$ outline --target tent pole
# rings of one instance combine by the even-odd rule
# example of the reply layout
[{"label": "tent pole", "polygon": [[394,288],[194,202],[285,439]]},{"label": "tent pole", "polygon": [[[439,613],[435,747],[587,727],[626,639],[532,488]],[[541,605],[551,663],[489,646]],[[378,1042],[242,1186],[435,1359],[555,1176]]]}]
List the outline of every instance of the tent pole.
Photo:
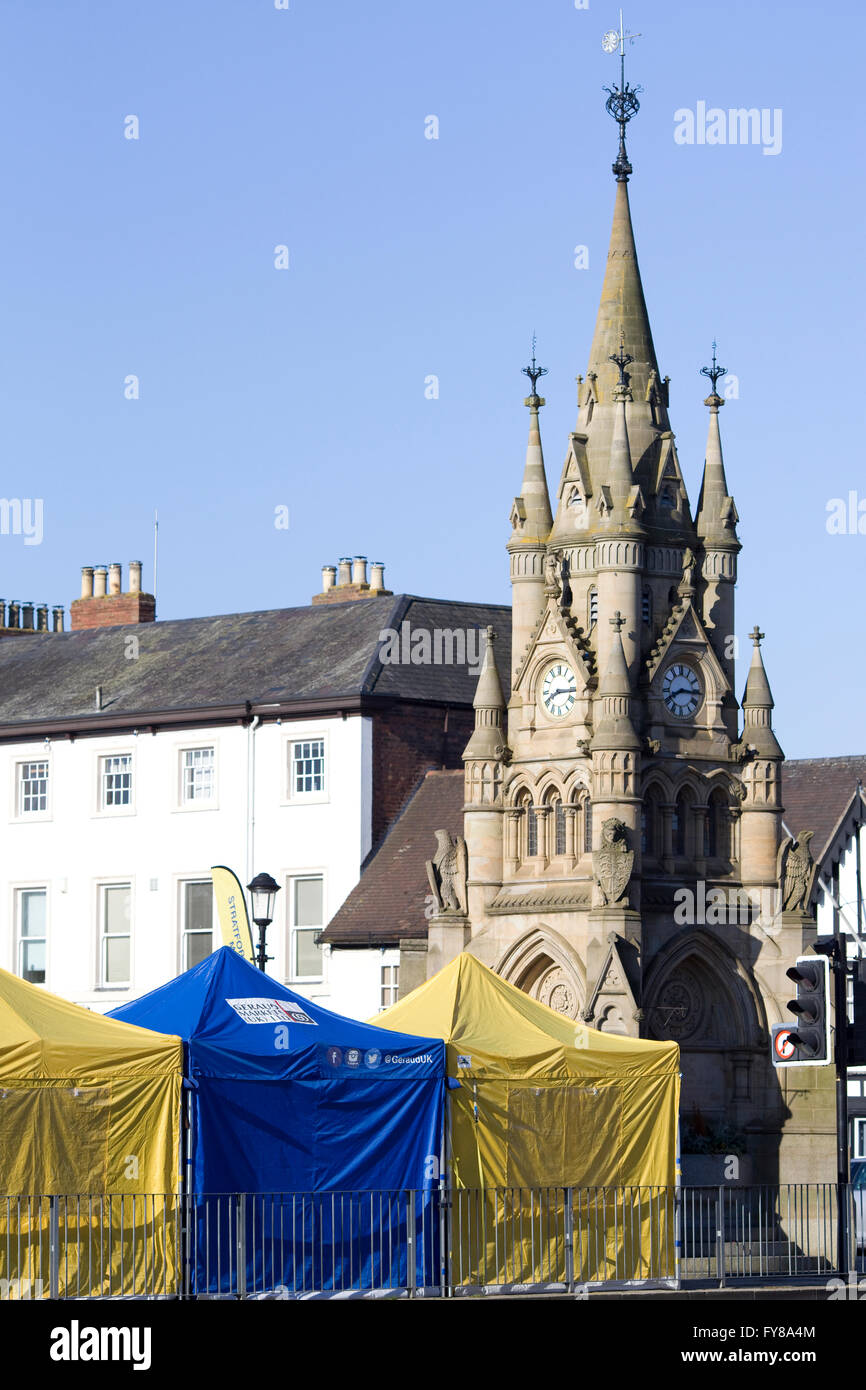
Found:
[{"label": "tent pole", "polygon": [[675,1206],[674,1226],[675,1244],[675,1269],[674,1276],[676,1289],[680,1287],[681,1277],[682,1219],[682,1195],[680,1119],[678,1112],[677,1116],[676,1135],[675,1184],[674,1198]]}]

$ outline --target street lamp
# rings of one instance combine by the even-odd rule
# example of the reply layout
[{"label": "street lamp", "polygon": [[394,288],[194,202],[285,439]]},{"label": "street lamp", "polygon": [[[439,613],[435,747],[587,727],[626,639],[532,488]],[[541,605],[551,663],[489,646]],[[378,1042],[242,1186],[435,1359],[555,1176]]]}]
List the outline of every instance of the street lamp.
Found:
[{"label": "street lamp", "polygon": [[259,937],[256,955],[258,968],[264,973],[267,961],[273,958],[266,955],[266,930],[273,920],[275,896],[281,888],[269,874],[259,873],[247,886],[250,893],[253,919],[259,930]]}]

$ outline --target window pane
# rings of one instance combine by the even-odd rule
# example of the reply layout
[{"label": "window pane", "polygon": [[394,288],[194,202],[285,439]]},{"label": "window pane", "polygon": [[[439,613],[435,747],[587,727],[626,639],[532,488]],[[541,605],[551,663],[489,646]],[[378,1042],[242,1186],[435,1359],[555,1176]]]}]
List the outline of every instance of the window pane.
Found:
[{"label": "window pane", "polygon": [[105,983],[124,982],[129,981],[130,953],[130,944],[128,936],[119,936],[105,938]]},{"label": "window pane", "polygon": [[189,931],[211,931],[213,922],[213,890],[211,881],[192,881],[184,884],[184,926]]},{"label": "window pane", "polygon": [[20,942],[20,973],[23,979],[32,983],[45,983],[45,965],[46,953],[44,941],[28,941]]},{"label": "window pane", "polygon": [[565,820],[565,813],[561,801],[555,801],[555,854],[564,856],[566,849]]},{"label": "window pane", "polygon": [[46,900],[47,896],[45,890],[26,890],[21,893],[20,931],[21,937],[31,937],[44,938],[46,922]]},{"label": "window pane", "polygon": [[208,748],[183,750],[183,797],[185,801],[204,801],[213,799],[214,757],[214,748]]},{"label": "window pane", "polygon": [[321,976],[322,972],[322,948],[315,944],[315,938],[322,928],[318,927],[313,930],[304,930],[295,932],[296,952],[295,972],[298,977]]},{"label": "window pane", "polygon": [[103,804],[105,808],[131,804],[132,754],[108,757],[103,759]]},{"label": "window pane", "polygon": [[185,939],[185,955],[184,968],[188,969],[198,964],[209,956],[213,949],[213,936],[211,931],[203,932],[186,932]]},{"label": "window pane", "polygon": [[311,740],[293,744],[292,771],[292,786],[293,794],[301,794],[324,791],[324,740]]},{"label": "window pane", "polygon": [[315,926],[321,926],[323,915],[323,878],[299,879],[295,881],[295,923],[296,927]]},{"label": "window pane", "polygon": [[534,856],[538,853],[537,836],[537,820],[535,810],[532,804],[527,803],[527,856]]},{"label": "window pane", "polygon": [[130,890],[128,885],[117,885],[104,888],[104,930],[106,934],[128,934],[130,919]]},{"label": "window pane", "polygon": [[19,814],[25,814],[47,811],[48,761],[25,762],[19,765],[20,784],[19,789]]}]

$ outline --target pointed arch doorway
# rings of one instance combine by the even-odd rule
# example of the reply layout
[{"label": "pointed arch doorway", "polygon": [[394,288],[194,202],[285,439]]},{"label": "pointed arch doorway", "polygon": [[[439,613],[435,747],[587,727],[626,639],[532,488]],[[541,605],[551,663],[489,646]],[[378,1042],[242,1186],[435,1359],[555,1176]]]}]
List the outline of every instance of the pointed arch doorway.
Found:
[{"label": "pointed arch doorway", "polygon": [[546,927],[532,929],[507,950],[495,967],[497,973],[526,993],[566,1017],[576,1019],[580,1017],[585,998],[585,978],[579,961],[563,938]]}]

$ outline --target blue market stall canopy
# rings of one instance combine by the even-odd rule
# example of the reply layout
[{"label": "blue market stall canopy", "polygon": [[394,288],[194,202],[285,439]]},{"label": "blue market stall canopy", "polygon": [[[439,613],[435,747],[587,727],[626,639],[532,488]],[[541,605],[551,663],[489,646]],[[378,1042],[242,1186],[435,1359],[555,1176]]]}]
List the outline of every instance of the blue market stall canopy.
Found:
[{"label": "blue market stall canopy", "polygon": [[258,1193],[420,1189],[433,1186],[440,1149],[445,1068],[444,1041],[391,1032],[334,1014],[290,991],[224,946],[186,973],[140,999],[114,1010],[111,1016],[159,1032],[181,1035],[185,1043],[187,1074],[193,1086],[192,1190],[198,1193]]}]

